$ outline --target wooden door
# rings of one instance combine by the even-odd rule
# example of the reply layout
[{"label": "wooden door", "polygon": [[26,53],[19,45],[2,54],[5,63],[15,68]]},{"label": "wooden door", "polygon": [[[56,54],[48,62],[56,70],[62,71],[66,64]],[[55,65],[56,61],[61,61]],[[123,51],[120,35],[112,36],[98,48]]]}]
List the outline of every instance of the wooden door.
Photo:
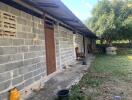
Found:
[{"label": "wooden door", "polygon": [[46,54],[46,59],[47,69],[47,73],[48,75],[56,71],[56,64],[55,53],[55,49],[54,34],[54,28],[52,24],[45,22],[45,40]]}]

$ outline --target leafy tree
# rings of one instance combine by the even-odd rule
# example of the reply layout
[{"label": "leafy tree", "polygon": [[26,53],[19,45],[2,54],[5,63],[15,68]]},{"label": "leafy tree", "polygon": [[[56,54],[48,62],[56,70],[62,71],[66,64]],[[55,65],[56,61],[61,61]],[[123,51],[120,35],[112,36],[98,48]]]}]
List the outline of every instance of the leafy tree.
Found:
[{"label": "leafy tree", "polygon": [[100,36],[106,40],[110,46],[113,40],[118,40],[127,39],[131,40],[132,34],[132,3],[131,1],[117,0],[102,0],[98,2],[98,3],[93,10],[92,15],[93,13],[93,17],[90,20],[89,18],[88,26],[99,36]]},{"label": "leafy tree", "polygon": [[132,42],[132,16],[128,17],[123,23],[122,30],[125,34],[121,33],[124,35],[122,35],[124,39],[128,39],[130,42],[131,44]]}]

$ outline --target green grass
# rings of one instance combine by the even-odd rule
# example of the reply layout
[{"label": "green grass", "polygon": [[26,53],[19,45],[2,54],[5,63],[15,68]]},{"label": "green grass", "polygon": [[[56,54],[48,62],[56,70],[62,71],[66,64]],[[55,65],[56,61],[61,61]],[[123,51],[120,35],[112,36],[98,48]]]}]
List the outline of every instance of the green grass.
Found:
[{"label": "green grass", "polygon": [[[101,96],[102,94],[101,86],[106,82],[116,82],[118,80],[121,84],[122,80],[124,83],[125,81],[127,86],[127,82],[132,82],[132,60],[128,59],[128,55],[132,55],[132,49],[127,49],[125,50],[121,49],[123,50],[118,50],[118,54],[113,56],[100,54],[97,54],[95,59],[91,66],[92,67],[88,70],[86,75],[84,75],[84,76],[79,83],[71,88],[71,92],[70,100],[99,100],[94,98],[97,96]],[[103,98],[101,99],[103,100]]]}]

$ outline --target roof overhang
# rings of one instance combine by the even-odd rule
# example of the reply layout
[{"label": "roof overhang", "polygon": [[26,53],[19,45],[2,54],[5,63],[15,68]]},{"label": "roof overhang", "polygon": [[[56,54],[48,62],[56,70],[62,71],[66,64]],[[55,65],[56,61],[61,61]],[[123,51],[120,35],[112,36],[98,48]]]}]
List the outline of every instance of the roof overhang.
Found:
[{"label": "roof overhang", "polygon": [[[48,14],[53,17],[59,20],[73,28],[76,32],[77,31],[82,35],[86,37],[95,38],[96,38],[96,35],[87,28],[73,13],[59,0],[17,0],[23,2],[24,2],[29,5],[43,12]],[[4,2],[8,1],[7,2],[9,3],[10,1],[10,3],[16,1],[14,0],[0,0]],[[23,8],[21,7],[21,9],[25,9]],[[14,6],[16,6],[15,3]],[[31,12],[30,10],[29,12]],[[35,15],[35,12],[34,13]]]}]

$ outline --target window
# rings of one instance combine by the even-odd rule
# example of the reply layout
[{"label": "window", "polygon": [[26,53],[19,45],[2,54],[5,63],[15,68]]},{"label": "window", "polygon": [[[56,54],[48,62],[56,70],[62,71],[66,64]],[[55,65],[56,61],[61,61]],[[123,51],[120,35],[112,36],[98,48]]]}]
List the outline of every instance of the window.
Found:
[{"label": "window", "polygon": [[2,14],[0,10],[0,36],[2,36]]},{"label": "window", "polygon": [[0,11],[0,37],[15,37],[16,35],[16,16],[12,14],[6,12]]}]

